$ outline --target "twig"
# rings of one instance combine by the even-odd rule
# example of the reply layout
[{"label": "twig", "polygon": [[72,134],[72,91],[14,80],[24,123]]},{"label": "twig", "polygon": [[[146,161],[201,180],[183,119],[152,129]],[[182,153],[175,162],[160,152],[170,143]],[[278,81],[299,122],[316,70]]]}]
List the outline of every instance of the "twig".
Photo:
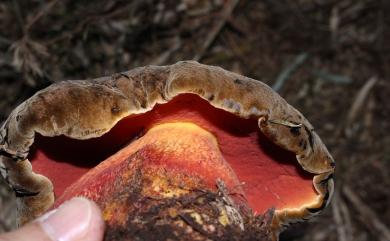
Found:
[{"label": "twig", "polygon": [[276,124],[285,126],[291,128],[301,128],[302,126],[302,124],[300,123],[293,123],[285,120],[281,120],[276,119],[272,120],[269,120],[267,121],[273,124]]},{"label": "twig", "polygon": [[47,4],[29,21],[25,27],[26,32],[28,32],[35,23],[37,22],[46,14],[57,4],[59,0],[53,0]]},{"label": "twig", "polygon": [[356,210],[358,212],[362,219],[362,224],[366,225],[368,229],[372,231],[372,234],[376,236],[380,241],[386,241],[390,240],[390,231],[388,227],[386,225],[382,223],[373,210],[362,201],[352,189],[347,186],[342,187],[342,191],[344,195]]},{"label": "twig", "polygon": [[370,91],[377,81],[377,77],[371,77],[364,85],[360,90],[357,95],[347,116],[345,127],[347,127],[354,121],[363,105]]},{"label": "twig", "polygon": [[215,40],[225,25],[227,21],[240,1],[241,0],[231,0],[225,10],[221,19],[220,20],[214,27],[210,32],[206,38],[205,42],[204,43],[196,55],[195,54],[194,60],[199,61],[202,59],[205,53],[210,46]]},{"label": "twig", "polygon": [[341,205],[341,201],[340,197],[338,193],[335,193],[334,198],[333,196],[332,209],[333,217],[336,225],[336,229],[338,237],[338,241],[349,241],[350,239],[348,237],[346,228],[344,224],[345,223],[340,209]]},{"label": "twig", "polygon": [[297,68],[298,68],[306,61],[309,56],[309,54],[305,52],[303,52],[296,57],[292,64],[288,66],[284,69],[282,71],[278,76],[273,86],[272,87],[275,91],[279,91],[283,86],[286,81]]},{"label": "twig", "polygon": [[175,42],[172,47],[160,55],[150,63],[153,65],[160,65],[167,64],[167,62],[174,53],[178,50],[179,50],[182,44],[179,38],[175,39]]},{"label": "twig", "polygon": [[321,78],[323,80],[328,82],[332,82],[338,84],[348,84],[352,82],[352,81],[349,77],[341,75],[330,73],[323,70],[312,70],[311,73],[317,77]]},{"label": "twig", "polygon": [[344,199],[339,195],[339,201],[340,199],[339,206],[340,210],[343,217],[345,228],[347,236],[347,240],[352,240],[353,238],[352,236],[353,232],[353,228],[352,221],[350,213],[349,208],[346,203]]},{"label": "twig", "polygon": [[16,18],[24,35],[26,32],[26,28],[25,30],[24,22],[18,1],[14,0],[12,2]]}]

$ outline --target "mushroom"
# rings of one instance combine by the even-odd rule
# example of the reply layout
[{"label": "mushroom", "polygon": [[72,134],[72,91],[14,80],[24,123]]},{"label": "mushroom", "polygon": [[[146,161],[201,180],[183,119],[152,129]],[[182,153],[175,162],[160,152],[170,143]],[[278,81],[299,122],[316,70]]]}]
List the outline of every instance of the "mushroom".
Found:
[{"label": "mushroom", "polygon": [[97,202],[108,225],[106,240],[124,239],[138,234],[140,239],[153,239],[151,226],[161,226],[165,233],[187,235],[193,239],[230,230],[228,235],[241,235],[252,230],[259,239],[260,222],[265,223],[273,240],[277,240],[280,232],[290,224],[307,219],[319,213],[329,203],[333,190],[334,161],[310,123],[295,109],[264,83],[230,72],[218,67],[204,65],[191,61],[184,61],[168,66],[149,66],[97,79],[58,82],[40,91],[20,105],[13,111],[0,129],[0,172],[15,192],[17,199],[17,220],[20,225],[37,217],[49,209],[57,206],[73,196],[85,196]]}]

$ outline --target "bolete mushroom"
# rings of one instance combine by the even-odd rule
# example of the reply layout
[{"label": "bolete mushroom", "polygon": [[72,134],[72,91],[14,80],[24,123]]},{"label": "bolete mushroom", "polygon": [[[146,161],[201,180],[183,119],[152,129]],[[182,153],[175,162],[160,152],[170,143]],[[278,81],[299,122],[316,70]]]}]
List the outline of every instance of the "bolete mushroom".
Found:
[{"label": "bolete mushroom", "polygon": [[106,240],[163,239],[198,239],[222,236],[238,240],[262,239],[262,233],[268,233],[276,241],[279,233],[289,224],[307,219],[317,214],[329,203],[333,188],[334,161],[309,122],[301,114],[270,88],[261,82],[216,67],[187,61],[168,66],[148,66],[98,79],[67,81],[56,83],[37,93],[14,110],[0,129],[0,171],[15,192],[17,199],[17,214],[19,225],[31,220],[73,196],[85,196],[97,202],[108,225]]}]

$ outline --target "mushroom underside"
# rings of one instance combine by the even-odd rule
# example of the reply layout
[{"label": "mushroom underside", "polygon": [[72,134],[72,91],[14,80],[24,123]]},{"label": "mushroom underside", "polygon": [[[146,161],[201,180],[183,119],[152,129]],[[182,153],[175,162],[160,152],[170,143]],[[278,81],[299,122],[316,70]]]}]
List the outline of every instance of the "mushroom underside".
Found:
[{"label": "mushroom underside", "polygon": [[[32,164],[34,172],[46,176],[52,181],[58,204],[72,196],[83,194],[87,197],[88,189],[99,188],[105,183],[107,189],[113,189],[106,181],[116,178],[107,174],[108,170],[117,173],[124,172],[123,163],[131,163],[141,155],[143,160],[147,160],[149,165],[145,170],[153,170],[153,176],[161,170],[174,172],[177,177],[192,178],[195,174],[209,190],[219,190],[218,182],[222,181],[232,195],[237,194],[254,214],[262,214],[273,208],[277,210],[298,209],[316,202],[319,197],[313,186],[313,174],[304,171],[297,162],[294,154],[276,146],[259,131],[257,119],[244,119],[212,106],[208,102],[193,94],[182,94],[163,104],[157,104],[152,110],[142,114],[132,115],[122,119],[107,133],[100,137],[86,140],[76,140],[64,136],[48,137],[37,135],[28,157]],[[92,199],[100,199],[91,194]],[[159,149],[159,145],[167,146]]]}]

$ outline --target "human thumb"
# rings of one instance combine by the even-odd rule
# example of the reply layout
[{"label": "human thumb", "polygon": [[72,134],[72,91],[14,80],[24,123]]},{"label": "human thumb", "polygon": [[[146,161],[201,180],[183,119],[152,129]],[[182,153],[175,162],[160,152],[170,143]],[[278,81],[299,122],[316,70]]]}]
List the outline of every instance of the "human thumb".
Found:
[{"label": "human thumb", "polygon": [[96,204],[85,198],[78,197],[66,202],[57,209],[51,211],[43,215],[43,216],[19,229],[12,232],[0,235],[0,241],[80,241],[99,241],[103,240],[104,228],[104,222],[99,209]]}]

